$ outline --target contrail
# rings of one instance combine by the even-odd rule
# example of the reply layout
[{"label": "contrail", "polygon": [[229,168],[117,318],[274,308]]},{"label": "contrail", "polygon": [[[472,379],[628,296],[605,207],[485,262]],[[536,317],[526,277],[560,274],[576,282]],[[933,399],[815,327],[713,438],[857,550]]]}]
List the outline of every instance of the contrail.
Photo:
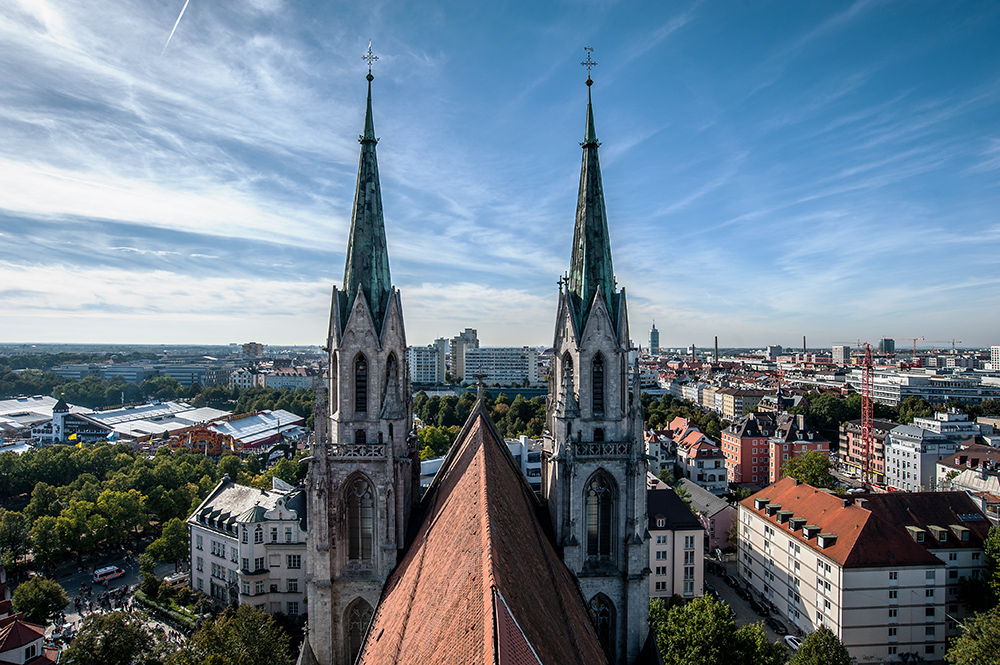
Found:
[{"label": "contrail", "polygon": [[165,46],[161,52],[161,57],[169,45],[169,44],[186,10],[190,0],[185,0],[184,4],[175,22],[166,42]]}]

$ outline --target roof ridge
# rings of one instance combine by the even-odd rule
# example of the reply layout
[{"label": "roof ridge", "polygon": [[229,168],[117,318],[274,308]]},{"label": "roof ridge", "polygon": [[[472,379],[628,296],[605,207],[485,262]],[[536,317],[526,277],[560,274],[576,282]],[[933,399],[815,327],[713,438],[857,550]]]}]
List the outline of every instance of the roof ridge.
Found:
[{"label": "roof ridge", "polygon": [[[488,608],[491,620],[483,622],[484,662],[495,662],[498,651],[496,627],[498,619],[493,594],[498,589],[494,575],[493,544],[493,535],[487,491],[488,485],[487,478],[485,442],[480,436],[480,448],[478,453],[480,509],[482,552],[483,585],[482,590],[484,608]],[[476,417],[478,427],[482,428],[484,422],[481,410]]]}]

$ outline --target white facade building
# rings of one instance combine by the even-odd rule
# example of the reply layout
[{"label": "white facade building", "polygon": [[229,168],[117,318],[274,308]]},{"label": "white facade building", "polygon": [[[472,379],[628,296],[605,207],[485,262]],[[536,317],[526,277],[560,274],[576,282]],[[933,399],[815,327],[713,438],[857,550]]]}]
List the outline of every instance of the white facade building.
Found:
[{"label": "white facade building", "polygon": [[649,542],[649,563],[652,573],[649,577],[650,598],[669,598],[675,594],[687,599],[702,596],[704,587],[704,530],[700,521],[672,489],[648,489],[647,502]]},{"label": "white facade building", "polygon": [[917,417],[913,419],[912,425],[941,435],[955,442],[961,443],[980,435],[980,426],[976,423],[969,420],[966,414],[954,411],[937,412],[930,418]]},{"label": "white facade building", "polygon": [[235,484],[226,476],[187,519],[190,541],[190,587],[207,594],[222,605],[236,601],[268,612],[296,616],[306,611],[306,567],[305,494],[276,478],[270,491]]},{"label": "white facade building", "polygon": [[537,362],[538,350],[533,347],[525,346],[523,347],[490,347],[466,348],[464,352],[464,373],[463,377],[466,382],[477,382],[476,375],[485,375],[484,382],[488,384],[513,385],[538,384]]},{"label": "white facade building", "polygon": [[443,350],[436,344],[424,346],[412,346],[407,348],[407,357],[411,383],[420,384],[439,384],[444,383],[443,358]]},{"label": "white facade building", "polygon": [[978,578],[984,569],[983,542],[990,524],[964,492],[887,493],[841,498],[800,483],[789,477],[743,501],[739,507],[739,574],[756,595],[776,605],[791,625],[808,633],[823,625],[836,633],[858,663],[906,660],[942,661],[947,638],[958,634],[957,622],[966,614],[956,595],[961,578]]},{"label": "white facade building", "polygon": [[915,491],[932,490],[936,487],[936,465],[939,459],[954,453],[959,446],[956,442],[929,430],[903,424],[892,429],[885,439],[885,482],[888,487],[905,491]]}]

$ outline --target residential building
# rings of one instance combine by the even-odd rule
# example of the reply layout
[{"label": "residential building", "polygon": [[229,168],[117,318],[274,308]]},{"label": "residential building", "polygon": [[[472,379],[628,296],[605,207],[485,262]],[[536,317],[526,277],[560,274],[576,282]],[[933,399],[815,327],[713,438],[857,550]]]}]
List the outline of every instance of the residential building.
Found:
[{"label": "residential building", "polygon": [[678,465],[684,477],[689,479],[713,494],[719,495],[726,494],[728,487],[727,470],[720,446],[695,428],[677,442],[677,455]]},{"label": "residential building", "polygon": [[317,374],[308,367],[299,366],[299,367],[278,368],[269,372],[264,375],[264,384],[266,388],[281,389],[289,389],[294,390],[300,388],[313,388],[317,380]]},{"label": "residential building", "polygon": [[231,372],[229,378],[229,387],[241,390],[245,390],[256,387],[265,387],[266,375],[254,368],[250,368],[244,367]]},{"label": "residential building", "polygon": [[737,512],[736,508],[722,497],[713,494],[687,478],[682,478],[679,484],[688,494],[691,509],[698,518],[704,530],[706,551],[713,552],[717,549],[723,549],[729,545],[729,531],[736,518]]},{"label": "residential building", "polygon": [[483,376],[483,382],[487,384],[510,385],[538,385],[537,361],[538,351],[535,347],[524,346],[522,347],[488,347],[466,348],[464,352],[464,373],[463,380],[470,383],[477,382],[479,376]]},{"label": "residential building", "polygon": [[23,665],[44,665],[55,664],[59,659],[59,651],[55,648],[45,646],[45,627],[27,622],[23,618],[22,614],[18,613],[0,618],[0,663]]},{"label": "residential building", "polygon": [[464,380],[466,373],[465,354],[468,349],[474,349],[479,347],[479,342],[476,329],[466,328],[464,331],[450,340],[450,370],[453,381],[458,382]]},{"label": "residential building", "polygon": [[721,433],[721,447],[727,469],[728,482],[739,484],[745,483],[764,484],[769,483],[770,451],[769,441],[775,430],[776,424],[774,415],[768,413],[750,413],[729,427]]},{"label": "residential building", "polygon": [[768,462],[769,482],[773,483],[778,481],[782,476],[783,465],[790,459],[810,451],[817,451],[827,456],[830,454],[830,442],[815,429],[807,424],[804,415],[800,414],[795,415],[783,414],[778,417],[774,433],[769,440],[769,458]]},{"label": "residential building", "polygon": [[437,383],[445,383],[447,378],[447,368],[448,340],[445,338],[438,338],[433,343],[437,351],[436,357],[437,367],[435,375],[437,378]]},{"label": "residential building", "polygon": [[760,402],[762,398],[770,393],[764,390],[728,388],[718,389],[717,394],[721,396],[721,409],[717,409],[723,419],[733,422],[743,417],[752,411]]},{"label": "residential building", "polygon": [[[839,459],[847,472],[859,476],[863,476],[866,454],[861,435],[863,422],[859,419],[843,422],[839,429]],[[877,485],[885,485],[885,441],[890,431],[899,425],[895,422],[879,419],[874,419],[872,425],[872,433],[874,444],[867,454],[868,469],[873,482]]]},{"label": "residential building", "polygon": [[249,357],[259,357],[263,355],[264,345],[256,342],[249,342],[242,345],[242,354]]},{"label": "residential building", "polygon": [[941,435],[957,443],[964,443],[974,439],[981,434],[980,424],[969,420],[967,415],[954,409],[950,410],[935,412],[931,418],[917,417],[913,419],[912,425]]},{"label": "residential building", "polygon": [[649,593],[651,598],[669,598],[675,594],[684,598],[693,598],[703,595],[704,581],[704,531],[701,523],[675,492],[671,489],[648,489],[647,502],[649,545],[649,563],[652,573],[649,577]]},{"label": "residential building", "polygon": [[880,353],[885,354],[895,354],[895,340],[890,338],[884,338],[880,340],[878,349]]},{"label": "residential building", "polygon": [[413,383],[423,385],[435,385],[444,383],[444,372],[439,373],[443,365],[441,358],[442,350],[438,344],[423,346],[410,346],[407,350],[407,362],[410,380]]},{"label": "residential building", "polygon": [[293,617],[306,612],[306,498],[303,491],[274,478],[271,491],[236,484],[226,475],[187,519],[190,542],[190,587],[208,594],[220,605],[236,602],[253,606],[271,614],[281,613]]},{"label": "residential building", "polygon": [[886,486],[897,490],[910,491],[934,490],[936,486],[936,465],[939,460],[956,452],[959,444],[942,435],[926,429],[905,425],[901,425],[892,429],[886,439],[885,452],[885,480]]},{"label": "residential building", "polygon": [[994,373],[1000,371],[1000,346],[990,346],[991,369]]},{"label": "residential building", "polygon": [[777,606],[790,625],[808,633],[824,625],[836,634],[858,662],[883,662],[913,658],[928,661],[943,661],[946,639],[958,634],[957,624],[966,613],[957,596],[960,580],[980,578],[985,568],[983,545],[990,524],[964,492],[868,494],[843,499],[786,477],[739,504],[739,574],[754,593]]},{"label": "residential building", "polygon": [[851,349],[850,346],[842,345],[834,345],[832,348],[832,362],[836,365],[846,365],[850,364],[850,353]]}]

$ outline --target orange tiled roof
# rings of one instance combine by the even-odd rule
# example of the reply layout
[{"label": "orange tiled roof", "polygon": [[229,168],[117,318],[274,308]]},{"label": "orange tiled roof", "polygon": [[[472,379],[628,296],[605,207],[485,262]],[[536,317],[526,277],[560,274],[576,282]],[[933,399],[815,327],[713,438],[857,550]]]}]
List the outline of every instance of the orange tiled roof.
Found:
[{"label": "orange tiled roof", "polygon": [[374,616],[358,663],[461,663],[466,664],[605,663],[604,653],[588,618],[583,599],[570,574],[557,555],[535,514],[540,506],[480,403],[474,410],[437,475],[424,500],[426,511],[418,533],[399,566],[388,580]]}]

